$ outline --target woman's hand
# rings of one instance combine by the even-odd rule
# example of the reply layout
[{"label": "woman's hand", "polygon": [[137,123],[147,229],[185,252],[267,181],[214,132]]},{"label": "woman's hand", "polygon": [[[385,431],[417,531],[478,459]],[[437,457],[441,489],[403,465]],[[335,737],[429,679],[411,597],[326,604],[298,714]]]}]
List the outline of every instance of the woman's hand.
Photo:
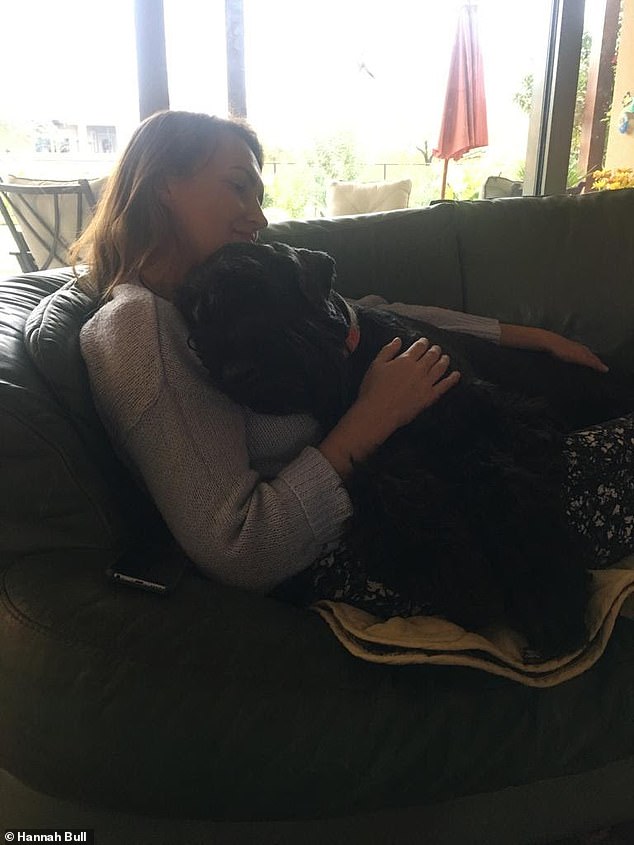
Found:
[{"label": "woman's hand", "polygon": [[607,372],[609,368],[586,346],[554,332],[539,328],[506,324],[500,324],[500,345],[510,347],[531,349],[544,351],[563,361],[588,367],[601,372]]},{"label": "woman's hand", "polygon": [[388,436],[396,429],[410,422],[423,410],[433,404],[459,381],[460,374],[456,371],[445,377],[449,364],[449,358],[438,345],[431,346],[426,338],[416,340],[404,353],[398,354],[402,345],[401,338],[396,338],[381,350],[368,370],[359,388],[359,401],[365,404],[368,411],[381,417]]},{"label": "woman's hand", "polygon": [[368,370],[360,387],[358,399],[318,447],[343,478],[351,472],[355,461],[363,460],[397,429],[410,422],[422,411],[436,402],[460,380],[460,373],[456,370],[446,376],[450,358],[436,345],[430,347],[428,339],[417,340],[400,355],[401,340],[397,338],[381,350]]},{"label": "woman's hand", "polygon": [[555,357],[566,362],[588,367],[601,372],[607,372],[609,368],[586,346],[578,342],[573,341],[555,333],[551,332],[547,332],[546,344],[545,349]]}]

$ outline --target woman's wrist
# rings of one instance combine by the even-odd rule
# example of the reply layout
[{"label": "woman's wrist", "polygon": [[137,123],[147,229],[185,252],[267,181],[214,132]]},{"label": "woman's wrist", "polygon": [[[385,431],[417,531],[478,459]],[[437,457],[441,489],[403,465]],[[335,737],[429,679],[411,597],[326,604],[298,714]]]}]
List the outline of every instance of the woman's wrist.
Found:
[{"label": "woman's wrist", "polygon": [[396,423],[391,425],[387,415],[383,415],[379,418],[362,399],[358,399],[323,440],[318,448],[340,476],[344,479],[350,475],[355,464],[365,459],[389,437],[397,427]]},{"label": "woman's wrist", "polygon": [[552,333],[547,330],[536,327],[500,323],[500,346],[546,351],[550,349],[549,341],[552,337]]}]

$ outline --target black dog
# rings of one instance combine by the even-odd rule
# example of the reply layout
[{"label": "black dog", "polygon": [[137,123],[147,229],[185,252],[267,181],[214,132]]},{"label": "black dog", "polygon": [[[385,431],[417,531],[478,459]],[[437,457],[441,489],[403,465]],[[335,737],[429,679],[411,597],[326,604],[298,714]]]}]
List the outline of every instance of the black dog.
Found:
[{"label": "black dog", "polygon": [[[346,540],[354,553],[359,555],[371,577],[428,606],[431,610],[473,630],[501,621],[522,633],[539,656],[550,657],[581,647],[586,639],[585,614],[590,584],[582,550],[566,526],[561,495],[563,475],[562,430],[579,422],[579,409],[561,406],[552,413],[543,402],[527,399],[482,380],[459,348],[463,343],[472,360],[481,357],[483,370],[497,368],[489,359],[494,345],[374,309],[352,308],[333,290],[334,262],[327,254],[275,245],[235,244],[224,247],[191,272],[176,301],[189,327],[191,341],[216,386],[239,403],[261,413],[285,414],[308,411],[327,432],[355,400],[363,376],[381,347],[398,335],[405,347],[422,335],[451,355],[452,365],[462,372],[461,382],[410,424],[396,431],[369,459],[358,466],[347,484],[354,508]],[[358,332],[360,341],[352,353],[351,336]],[[556,401],[562,391],[551,390]]]}]

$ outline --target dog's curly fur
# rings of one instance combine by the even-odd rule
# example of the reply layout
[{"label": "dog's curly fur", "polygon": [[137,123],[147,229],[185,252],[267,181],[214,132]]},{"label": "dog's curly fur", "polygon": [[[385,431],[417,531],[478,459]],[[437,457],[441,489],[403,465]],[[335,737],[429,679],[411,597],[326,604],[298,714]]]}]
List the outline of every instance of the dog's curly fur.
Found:
[{"label": "dog's curly fur", "polygon": [[[472,360],[490,344],[373,309],[355,307],[361,341],[352,355],[345,353],[350,313],[332,288],[335,271],[333,259],[323,253],[276,245],[234,244],[224,247],[190,273],[176,300],[189,328],[191,343],[209,372],[212,382],[237,402],[265,414],[311,413],[327,432],[355,400],[362,378],[381,347],[398,335],[406,346],[422,335],[448,352],[462,375],[460,383],[408,425],[396,431],[371,457],[357,467],[347,483],[354,509],[347,533],[348,544],[364,563],[369,576],[429,606],[430,610],[472,630],[503,622],[518,631],[541,657],[550,657],[582,647],[586,639],[585,615],[590,581],[581,549],[567,527],[561,495],[563,476],[562,429],[579,420],[563,420],[561,407],[551,414],[543,402],[522,397],[478,378],[472,363],[461,352],[461,344]],[[483,369],[494,370],[485,353]]]}]

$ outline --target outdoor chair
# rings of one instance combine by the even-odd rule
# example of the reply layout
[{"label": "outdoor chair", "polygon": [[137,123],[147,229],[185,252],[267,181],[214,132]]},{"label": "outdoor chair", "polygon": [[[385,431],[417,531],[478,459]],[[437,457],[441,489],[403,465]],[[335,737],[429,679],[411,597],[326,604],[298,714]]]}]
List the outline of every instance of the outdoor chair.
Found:
[{"label": "outdoor chair", "polygon": [[408,208],[412,184],[411,178],[401,180],[365,183],[352,181],[332,181],[329,186],[327,196],[327,216],[332,217],[370,213]]},{"label": "outdoor chair", "polygon": [[92,180],[80,179],[70,182],[40,181],[9,176],[8,181],[0,181],[0,211],[18,249],[14,254],[23,273],[68,266],[70,262],[69,251],[71,245],[92,217],[94,207],[106,179]]},{"label": "outdoor chair", "polygon": [[481,196],[482,199],[489,199],[505,197],[521,197],[523,193],[523,182],[517,180],[513,180],[497,175],[499,176],[489,176],[486,180],[482,189]]}]

